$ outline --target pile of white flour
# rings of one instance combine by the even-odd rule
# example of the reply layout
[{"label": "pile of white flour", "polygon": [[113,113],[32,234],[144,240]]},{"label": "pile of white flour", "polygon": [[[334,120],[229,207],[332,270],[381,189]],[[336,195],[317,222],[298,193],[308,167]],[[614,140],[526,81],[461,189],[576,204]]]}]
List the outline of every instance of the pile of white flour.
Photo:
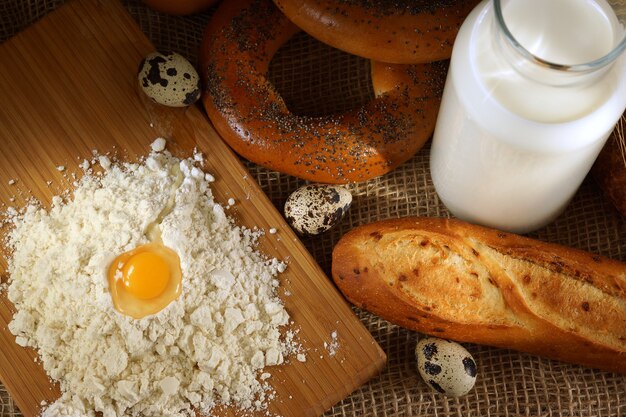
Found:
[{"label": "pile of white flour", "polygon": [[[227,217],[222,206],[215,203],[207,180],[213,179],[200,170],[198,157],[182,161],[165,152],[154,151],[140,164],[109,165],[104,175],[85,174],[69,202],[56,197],[49,212],[34,205],[12,218],[13,226],[7,241],[13,252],[9,265],[10,285],[7,294],[18,310],[9,326],[19,345],[36,347],[46,372],[61,385],[63,396],[44,411],[44,416],[92,416],[99,410],[106,416],[193,416],[192,407],[207,413],[217,404],[231,403],[242,409],[263,409],[272,395],[264,367],[280,364],[294,348],[282,340],[281,333],[290,318],[276,294],[278,285],[277,274],[285,269],[284,263],[263,256],[254,249],[259,234],[237,226]],[[147,242],[147,231],[156,220],[164,243],[179,254],[183,275],[183,294],[158,314],[138,320],[122,315],[114,309],[108,289],[107,268],[116,256]]]}]

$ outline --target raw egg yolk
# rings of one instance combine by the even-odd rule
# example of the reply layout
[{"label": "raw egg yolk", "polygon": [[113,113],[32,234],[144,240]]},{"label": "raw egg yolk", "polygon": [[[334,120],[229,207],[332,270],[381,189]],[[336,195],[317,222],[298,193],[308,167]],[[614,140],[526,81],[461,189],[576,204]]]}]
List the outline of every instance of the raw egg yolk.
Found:
[{"label": "raw egg yolk", "polygon": [[108,271],[109,288],[114,306],[120,313],[139,319],[151,314],[158,313],[178,297],[181,292],[182,276],[179,257],[174,251],[160,243],[155,242],[140,246],[128,252],[119,255],[111,264]]},{"label": "raw egg yolk", "polygon": [[150,252],[142,252],[131,257],[124,265],[122,269],[122,273],[124,285],[127,291],[138,299],[145,300],[154,298],[161,294],[167,286],[170,276],[169,268],[165,260],[157,254]]}]

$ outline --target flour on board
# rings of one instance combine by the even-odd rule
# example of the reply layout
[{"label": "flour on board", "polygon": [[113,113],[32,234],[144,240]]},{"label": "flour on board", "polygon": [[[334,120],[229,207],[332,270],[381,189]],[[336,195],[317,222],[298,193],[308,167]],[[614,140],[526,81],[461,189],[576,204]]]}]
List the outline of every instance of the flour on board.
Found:
[{"label": "flour on board", "polygon": [[[272,369],[266,367],[280,364],[289,356],[298,353],[281,335],[290,318],[276,292],[279,285],[277,275],[285,269],[285,264],[275,259],[268,259],[254,248],[260,233],[237,226],[214,200],[208,182],[212,177],[201,172],[193,158],[181,160],[162,150],[164,144],[160,141],[152,146],[153,152],[140,164],[109,165],[109,160],[102,160],[108,169],[101,175],[85,174],[69,202],[56,196],[49,211],[30,204],[21,214],[12,213],[12,226],[7,243],[13,252],[9,262],[10,283],[7,294],[18,310],[9,326],[18,344],[36,348],[45,369],[51,378],[60,382],[62,397],[43,412],[43,416],[94,416],[98,410],[106,417],[131,415],[156,416],[191,416],[193,407],[208,414],[218,404],[232,404],[241,409],[262,410],[273,396],[268,382]],[[182,295],[157,314],[137,320],[123,315],[113,309],[105,271],[116,256],[147,242],[147,228],[157,220],[163,244],[179,253],[183,274]]]}]

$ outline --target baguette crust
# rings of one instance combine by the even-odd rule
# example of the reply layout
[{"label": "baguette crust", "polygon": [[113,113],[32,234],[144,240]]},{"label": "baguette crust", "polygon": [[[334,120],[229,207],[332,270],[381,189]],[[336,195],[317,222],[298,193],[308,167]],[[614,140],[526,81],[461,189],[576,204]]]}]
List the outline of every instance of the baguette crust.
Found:
[{"label": "baguette crust", "polygon": [[422,218],[405,218],[378,222],[359,227],[346,234],[336,245],[333,252],[332,274],[334,281],[350,302],[401,326],[424,333],[459,341],[477,343],[518,350],[550,358],[626,374],[626,264],[586,252],[498,231],[450,219]]}]

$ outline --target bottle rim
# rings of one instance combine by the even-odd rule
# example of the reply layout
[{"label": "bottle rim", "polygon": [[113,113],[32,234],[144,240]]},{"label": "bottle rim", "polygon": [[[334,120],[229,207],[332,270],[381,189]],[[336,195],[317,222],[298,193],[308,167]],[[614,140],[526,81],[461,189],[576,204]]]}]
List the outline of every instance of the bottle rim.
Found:
[{"label": "bottle rim", "polygon": [[568,65],[569,64],[560,64],[543,59],[533,54],[523,46],[520,43],[510,31],[505,21],[502,10],[502,0],[493,0],[496,19],[500,28],[504,34],[506,39],[517,52],[528,60],[543,67],[563,72],[574,73],[585,73],[594,71],[602,68],[616,60],[626,49],[626,35],[610,52],[603,56],[594,60],[585,63]]}]

